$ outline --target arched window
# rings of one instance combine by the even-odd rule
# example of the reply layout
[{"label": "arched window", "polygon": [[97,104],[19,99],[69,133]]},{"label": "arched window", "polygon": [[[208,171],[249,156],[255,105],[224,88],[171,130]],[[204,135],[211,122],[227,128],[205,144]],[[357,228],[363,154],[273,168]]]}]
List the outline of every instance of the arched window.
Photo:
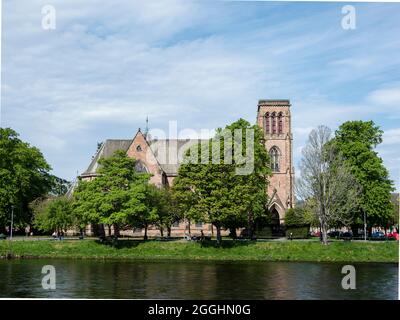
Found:
[{"label": "arched window", "polygon": [[278,115],[278,132],[279,134],[283,133],[283,116],[281,111]]},{"label": "arched window", "polygon": [[264,118],[265,123],[264,128],[265,126],[265,131],[268,135],[270,132],[270,115],[268,111],[265,115],[265,120]]},{"label": "arched window", "polygon": [[275,134],[277,133],[276,130],[277,132],[276,128],[277,130],[276,125],[276,115],[274,111],[272,114],[272,133]]},{"label": "arched window", "polygon": [[280,164],[279,166],[280,158],[280,153],[277,147],[272,147],[274,148],[271,148],[269,153],[270,155],[271,168],[273,172],[279,172],[280,170]]},{"label": "arched window", "polygon": [[135,164],[135,171],[139,173],[148,173],[148,169],[147,168],[143,163],[142,161],[138,160],[137,160]]}]

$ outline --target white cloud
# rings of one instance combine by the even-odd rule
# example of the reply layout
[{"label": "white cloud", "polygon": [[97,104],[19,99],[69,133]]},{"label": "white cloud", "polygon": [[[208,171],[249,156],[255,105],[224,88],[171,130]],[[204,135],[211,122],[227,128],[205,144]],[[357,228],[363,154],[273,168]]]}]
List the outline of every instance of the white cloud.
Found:
[{"label": "white cloud", "polygon": [[[33,144],[38,145],[48,156],[57,174],[69,177],[75,175],[75,170],[86,166],[96,142],[109,137],[118,138],[129,138],[139,126],[143,127],[148,114],[151,127],[166,128],[169,120],[178,120],[180,128],[209,129],[224,126],[240,117],[253,121],[255,117],[257,100],[264,98],[290,98],[292,102],[293,125],[295,138],[295,163],[312,127],[322,124],[335,128],[342,122],[353,119],[373,119],[379,123],[390,117],[395,118],[399,100],[400,84],[393,77],[400,64],[398,36],[392,29],[398,22],[392,19],[378,20],[376,12],[386,13],[386,6],[365,6],[359,13],[366,23],[352,33],[342,31],[337,17],[341,8],[329,7],[309,11],[306,4],[298,4],[297,8],[285,4],[206,3],[171,0],[146,2],[117,0],[109,3],[93,0],[52,1],[57,11],[57,29],[51,33],[40,29],[40,9],[47,1],[24,1],[24,6],[9,0],[4,2],[3,77],[2,123],[12,126]],[[66,153],[70,159],[65,162]],[[388,159],[397,158],[392,154]]]},{"label": "white cloud", "polygon": [[378,106],[386,107],[390,107],[396,110],[400,113],[400,84],[397,84],[397,86],[393,85],[391,87],[379,89],[374,91],[369,95],[367,99],[372,103],[377,105]]},{"label": "white cloud", "polygon": [[393,129],[385,131],[383,137],[383,143],[386,145],[392,145],[396,144],[399,145],[399,150],[400,148],[400,128],[395,128],[397,129]]}]

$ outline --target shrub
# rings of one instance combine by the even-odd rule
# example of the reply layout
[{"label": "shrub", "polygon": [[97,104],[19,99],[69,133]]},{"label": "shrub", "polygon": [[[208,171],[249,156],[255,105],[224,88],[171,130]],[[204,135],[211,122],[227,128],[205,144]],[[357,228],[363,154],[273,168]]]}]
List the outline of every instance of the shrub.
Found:
[{"label": "shrub", "polygon": [[286,233],[286,237],[290,238],[290,233],[292,233],[292,238],[295,239],[303,238],[307,238],[309,234],[310,222],[310,213],[306,209],[302,208],[290,208],[286,213],[285,217]]},{"label": "shrub", "polygon": [[265,227],[261,227],[257,228],[256,233],[257,238],[272,238],[272,230],[271,226],[263,226]]},{"label": "shrub", "polygon": [[299,225],[310,224],[310,212],[303,208],[291,208],[286,212],[285,219],[285,225],[288,226],[295,226]]},{"label": "shrub", "polygon": [[307,225],[303,224],[304,225],[291,226],[286,228],[286,237],[289,238],[290,238],[290,233],[292,233],[292,239],[303,239],[308,238],[310,225],[308,223]]}]

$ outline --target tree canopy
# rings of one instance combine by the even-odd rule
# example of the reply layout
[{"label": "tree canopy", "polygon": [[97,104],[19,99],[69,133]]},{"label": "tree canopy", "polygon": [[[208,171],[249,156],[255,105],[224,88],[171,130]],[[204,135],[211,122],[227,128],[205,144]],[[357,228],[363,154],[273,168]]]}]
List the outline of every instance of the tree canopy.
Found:
[{"label": "tree canopy", "polygon": [[42,200],[35,201],[32,205],[34,212],[34,225],[40,230],[49,232],[54,231],[61,232],[61,231],[65,232],[71,227],[75,226],[75,221],[72,209],[72,204],[71,200],[65,197],[58,197],[56,198],[48,198],[42,201]]},{"label": "tree canopy", "polygon": [[362,187],[361,201],[355,212],[357,224],[362,224],[364,211],[367,217],[367,222],[370,227],[374,225],[385,225],[392,215],[393,209],[391,201],[391,191],[393,191],[393,183],[389,178],[389,174],[377,152],[373,150],[377,145],[381,143],[383,131],[371,121],[348,121],[341,125],[335,134],[334,143],[343,156],[350,168],[357,181]]},{"label": "tree canopy", "polygon": [[38,148],[33,147],[19,139],[19,135],[13,130],[9,128],[0,128],[0,222],[0,226],[3,227],[7,224],[10,216],[11,206],[14,206],[14,218],[16,226],[24,227],[31,222],[32,215],[29,207],[29,203],[38,198],[48,193],[53,187],[55,177],[50,174],[51,168]]},{"label": "tree canopy", "polygon": [[218,129],[214,138],[209,141],[197,144],[187,152],[184,163],[179,168],[178,176],[175,180],[173,188],[175,196],[180,202],[186,217],[190,220],[213,223],[217,230],[217,241],[221,240],[220,231],[222,227],[231,228],[242,226],[247,226],[253,230],[256,218],[266,214],[268,177],[270,173],[268,154],[265,149],[263,135],[261,130],[257,125],[252,126],[246,121],[241,119],[222,129]]},{"label": "tree canopy", "polygon": [[353,211],[359,203],[361,186],[357,182],[355,178],[352,174],[350,168],[345,162],[340,152],[332,142],[332,132],[327,126],[320,126],[310,133],[307,145],[302,150],[303,157],[300,164],[301,172],[301,178],[298,184],[298,195],[307,201],[313,200],[315,213],[318,218],[322,235],[322,242],[327,245],[327,232],[328,228],[338,224],[349,225],[353,220]]}]

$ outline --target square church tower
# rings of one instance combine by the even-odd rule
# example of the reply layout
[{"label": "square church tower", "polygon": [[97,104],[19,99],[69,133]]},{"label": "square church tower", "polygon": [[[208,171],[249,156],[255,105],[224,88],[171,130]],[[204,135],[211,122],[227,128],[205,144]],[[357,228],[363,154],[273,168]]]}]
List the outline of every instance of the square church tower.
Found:
[{"label": "square church tower", "polygon": [[268,194],[270,198],[269,209],[275,219],[282,223],[284,219],[285,213],[288,209],[294,207],[294,179],[293,156],[292,148],[293,144],[293,138],[291,130],[291,116],[290,109],[291,105],[289,100],[259,100],[258,105],[257,122],[264,132],[265,142],[265,146],[270,156],[272,175],[268,189]]}]

